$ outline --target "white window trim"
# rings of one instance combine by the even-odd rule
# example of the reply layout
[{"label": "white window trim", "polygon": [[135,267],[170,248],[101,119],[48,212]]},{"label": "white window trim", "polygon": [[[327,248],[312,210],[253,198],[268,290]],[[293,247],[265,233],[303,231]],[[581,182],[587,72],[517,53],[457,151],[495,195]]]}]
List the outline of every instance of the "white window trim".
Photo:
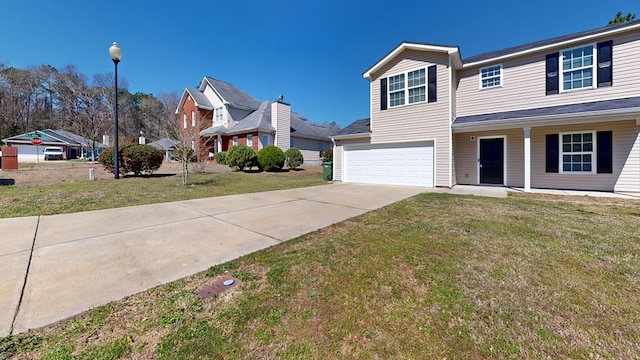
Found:
[{"label": "white window trim", "polygon": [[252,148],[253,148],[253,135],[251,134],[247,134],[246,139],[246,143],[247,143],[246,145]]},{"label": "white window trim", "polygon": [[196,112],[197,111],[193,110],[191,112],[191,126],[194,127],[196,126]]},{"label": "white window trim", "polygon": [[233,142],[234,147],[236,145],[238,145],[238,136],[233,136],[233,140],[232,140]]},{"label": "white window trim", "polygon": [[[503,87],[504,83],[504,70],[503,63],[499,63],[501,64],[490,65],[490,66],[483,67],[478,70],[479,86],[479,90],[484,90]],[[493,68],[495,67],[499,67],[500,71],[499,80],[500,84],[499,85],[495,85],[484,87],[483,86],[483,82],[482,71],[486,69]]]},{"label": "white window trim", "polygon": [[185,112],[183,115],[183,128],[186,129],[187,129],[187,115]]},{"label": "white window trim", "polygon": [[[598,63],[597,56],[597,43],[591,43],[564,49],[560,50],[558,54],[558,61],[559,93],[570,92],[585,90],[597,88],[597,67]],[[593,52],[592,50],[593,59],[591,67],[592,69],[592,83],[591,87],[584,87],[576,89],[564,89],[564,75],[563,77],[565,71],[562,66],[563,64],[563,52],[587,47],[591,45]],[[574,71],[573,69],[567,71]]]},{"label": "white window trim", "polygon": [[[559,147],[558,151],[559,155],[559,173],[564,174],[583,174],[581,175],[590,174],[596,174],[597,166],[597,143],[596,138],[597,132],[594,130],[588,130],[584,131],[579,131],[563,132],[559,133],[559,139],[558,143]],[[563,143],[562,139],[563,135],[584,134],[587,133],[592,133],[592,151],[588,152],[579,152],[575,153],[571,152],[566,153],[567,154],[591,154],[592,164],[590,172],[586,171],[564,171],[563,160],[563,156],[565,153],[563,152]]]},{"label": "white window trim", "polygon": [[[419,67],[402,72],[391,74],[387,76],[387,103],[389,109],[394,108],[399,108],[405,106],[427,103],[428,101],[428,71],[427,67]],[[404,75],[404,87],[402,91],[404,91],[404,103],[400,105],[391,105],[391,92],[396,93],[402,90],[397,90],[393,91],[389,90],[390,82],[389,78],[399,75]],[[408,83],[408,74],[420,70],[425,70],[425,83],[421,85],[415,86],[409,88]],[[420,87],[425,87],[425,100],[417,102],[409,103],[409,90],[412,89]]]},{"label": "white window trim", "polygon": [[[219,123],[224,121],[224,107],[219,107],[214,109],[214,121],[215,123]],[[219,120],[217,115],[216,112],[219,112]]]}]

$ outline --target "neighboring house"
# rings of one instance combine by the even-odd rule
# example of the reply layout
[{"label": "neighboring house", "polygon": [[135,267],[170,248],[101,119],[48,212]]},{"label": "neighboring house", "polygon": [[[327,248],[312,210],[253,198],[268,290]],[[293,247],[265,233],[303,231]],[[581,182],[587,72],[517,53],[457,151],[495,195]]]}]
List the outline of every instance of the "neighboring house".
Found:
[{"label": "neighboring house", "polygon": [[282,101],[282,97],[277,101],[259,101],[233,85],[210,77],[204,77],[198,89],[185,88],[175,113],[179,115],[180,127],[184,139],[193,139],[191,144],[199,159],[207,158],[217,152],[226,151],[233,145],[244,144],[253,148],[257,152],[267,145],[275,145],[285,151],[291,147],[296,147],[303,153],[305,165],[320,165],[320,152],[332,148],[331,136],[333,135],[331,128],[309,123],[305,117],[290,110],[290,105]]},{"label": "neighboring house", "polygon": [[[84,158],[91,159],[91,150],[95,149],[96,158],[105,147],[102,143],[98,142],[93,143],[92,141],[81,136],[61,129],[55,130],[48,129],[44,130],[38,130],[3,139],[2,141],[9,146],[18,148],[18,161],[33,161],[44,160],[43,152],[45,147],[62,147],[64,150],[64,158],[69,159]],[[41,144],[37,145],[32,145],[32,139],[38,136],[41,140]]]},{"label": "neighboring house", "polygon": [[178,140],[168,138],[164,138],[150,143],[148,145],[152,146],[160,150],[164,151],[166,160],[173,160],[173,150],[180,145]]},{"label": "neighboring house", "polygon": [[640,21],[632,21],[461,59],[459,47],[409,42],[403,42],[363,74],[370,83],[370,121],[359,120],[334,136],[334,179],[349,182],[451,187],[457,184],[490,184],[525,188],[546,188],[640,192]]}]

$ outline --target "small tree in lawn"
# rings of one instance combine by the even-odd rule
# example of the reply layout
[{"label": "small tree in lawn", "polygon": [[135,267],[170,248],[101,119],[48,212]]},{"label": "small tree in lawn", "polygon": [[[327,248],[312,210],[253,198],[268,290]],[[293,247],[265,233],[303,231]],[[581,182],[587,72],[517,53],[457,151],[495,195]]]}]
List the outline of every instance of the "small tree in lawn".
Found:
[{"label": "small tree in lawn", "polygon": [[299,149],[293,147],[284,152],[285,158],[285,160],[286,164],[289,169],[295,169],[302,165],[304,161],[303,155],[302,154]]},{"label": "small tree in lawn", "polygon": [[232,168],[236,168],[237,170],[242,171],[246,168],[251,168],[257,164],[257,156],[254,150],[246,145],[242,144],[238,144],[231,147],[227,152],[225,161],[228,166]]}]

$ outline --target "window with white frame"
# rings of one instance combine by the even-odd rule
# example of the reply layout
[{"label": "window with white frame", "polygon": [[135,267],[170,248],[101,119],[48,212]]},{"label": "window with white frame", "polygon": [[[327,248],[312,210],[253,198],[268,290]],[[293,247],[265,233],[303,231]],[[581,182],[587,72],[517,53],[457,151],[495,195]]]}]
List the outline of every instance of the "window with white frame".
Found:
[{"label": "window with white frame", "polygon": [[196,149],[196,144],[195,140],[192,140],[191,143],[191,149],[194,150]]},{"label": "window with white frame", "polygon": [[219,107],[214,109],[214,121],[217,122],[222,122],[223,120],[223,107]]},{"label": "window with white frame", "polygon": [[265,147],[269,145],[269,135],[262,135],[262,147]]},{"label": "window with white frame", "polygon": [[247,146],[252,147],[253,147],[253,138],[252,134],[248,134],[246,138]]},{"label": "window with white frame", "polygon": [[596,60],[594,50],[594,44],[582,47],[565,50],[560,52],[560,63],[562,71],[561,90],[565,91],[588,88],[594,88],[594,77]]},{"label": "window with white frame", "polygon": [[418,103],[426,101],[426,69],[420,69],[388,77],[388,86],[389,106],[392,107],[401,106],[401,105]]},{"label": "window with white frame", "polygon": [[194,127],[196,126],[196,111],[194,110],[192,110],[191,115],[191,126]]},{"label": "window with white frame", "polygon": [[480,69],[480,88],[482,89],[502,86],[502,64],[498,64],[500,65],[491,66]]},{"label": "window with white frame", "polygon": [[238,136],[234,136],[233,139],[233,145],[237,145],[238,143]]},{"label": "window with white frame", "polygon": [[186,129],[187,127],[187,115],[185,112],[183,115],[183,128]]},{"label": "window with white frame", "polygon": [[594,141],[594,132],[581,132],[579,133],[561,133],[560,156],[562,165],[561,168],[561,172],[574,173],[593,173],[595,168],[594,163],[595,156]]}]

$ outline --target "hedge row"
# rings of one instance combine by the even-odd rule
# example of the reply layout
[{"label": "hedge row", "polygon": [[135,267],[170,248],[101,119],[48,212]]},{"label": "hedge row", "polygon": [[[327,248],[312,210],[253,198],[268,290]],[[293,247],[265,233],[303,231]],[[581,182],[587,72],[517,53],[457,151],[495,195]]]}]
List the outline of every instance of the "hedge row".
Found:
[{"label": "hedge row", "polygon": [[227,152],[218,152],[213,156],[218,164],[226,165],[240,171],[256,167],[261,171],[277,171],[282,169],[286,164],[289,169],[295,169],[302,165],[304,159],[302,153],[296,148],[291,148],[284,152],[276,146],[270,145],[263,148],[257,153],[251,148],[243,144],[233,145]]}]

